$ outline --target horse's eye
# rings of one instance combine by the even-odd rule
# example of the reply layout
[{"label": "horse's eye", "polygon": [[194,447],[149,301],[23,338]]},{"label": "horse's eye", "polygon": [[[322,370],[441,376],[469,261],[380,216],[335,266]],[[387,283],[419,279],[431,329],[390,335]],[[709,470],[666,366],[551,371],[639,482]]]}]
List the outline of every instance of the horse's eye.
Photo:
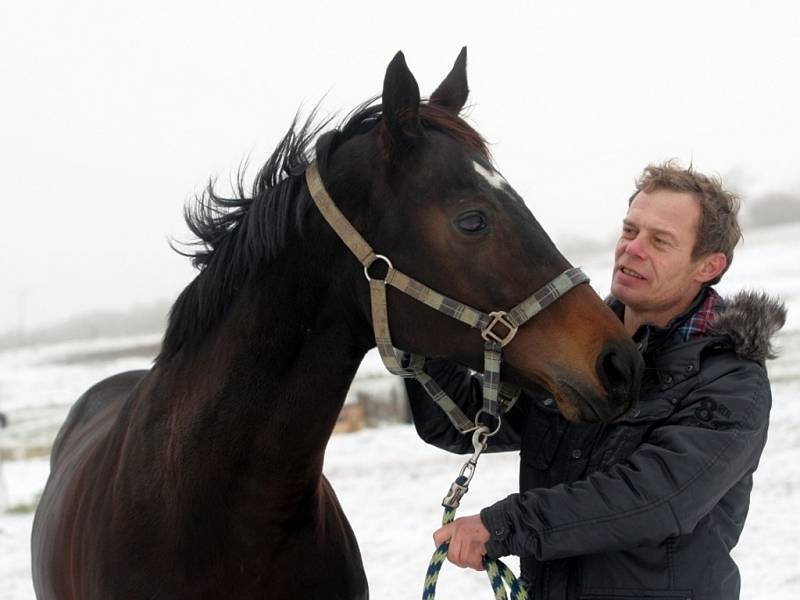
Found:
[{"label": "horse's eye", "polygon": [[459,229],[468,233],[476,233],[483,230],[487,227],[487,223],[485,215],[478,211],[471,211],[457,218],[455,222]]}]

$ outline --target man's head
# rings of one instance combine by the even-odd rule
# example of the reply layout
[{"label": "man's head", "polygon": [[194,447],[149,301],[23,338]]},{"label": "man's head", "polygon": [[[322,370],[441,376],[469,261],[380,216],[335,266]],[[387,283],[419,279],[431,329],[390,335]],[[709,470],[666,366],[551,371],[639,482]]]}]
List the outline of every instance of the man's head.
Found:
[{"label": "man's head", "polygon": [[716,283],[731,264],[734,248],[742,236],[737,219],[739,200],[735,195],[723,189],[720,180],[668,163],[661,165],[648,165],[636,182],[636,191],[630,199],[628,212],[623,222],[622,233],[616,248],[611,293],[639,316],[641,321],[663,325],[686,308],[704,285]]}]

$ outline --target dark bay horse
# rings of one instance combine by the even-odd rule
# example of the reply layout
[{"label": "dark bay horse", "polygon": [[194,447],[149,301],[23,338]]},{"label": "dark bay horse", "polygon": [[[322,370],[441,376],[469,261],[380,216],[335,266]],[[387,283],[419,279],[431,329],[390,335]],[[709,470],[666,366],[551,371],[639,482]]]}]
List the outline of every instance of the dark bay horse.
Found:
[{"label": "dark bay horse", "polygon": [[[186,219],[203,245],[193,256],[201,271],[174,303],[160,354],[150,370],[119,374],[93,386],[75,403],[54,444],[49,479],[35,517],[32,544],[34,586],[39,599],[175,599],[184,598],[361,599],[369,595],[356,539],[322,471],[324,452],[349,385],[364,354],[374,346],[367,285],[362,268],[313,206],[304,176],[312,143],[327,191],[357,230],[398,268],[446,295],[483,310],[515,305],[570,266],[517,195],[493,167],[483,138],[458,115],[468,97],[465,51],[428,101],[420,101],[419,89],[400,52],[387,67],[381,102],[362,105],[338,127],[321,135],[321,126],[294,124],[257,176],[252,194],[230,199],[219,197],[211,186]],[[579,285],[522,327],[504,355],[503,377],[523,386],[538,385],[551,389],[565,417],[592,421],[611,419],[625,411],[638,383],[641,359],[619,322],[588,285]],[[477,332],[389,288],[389,315],[396,346],[424,355],[443,356],[481,370],[484,344]]]}]

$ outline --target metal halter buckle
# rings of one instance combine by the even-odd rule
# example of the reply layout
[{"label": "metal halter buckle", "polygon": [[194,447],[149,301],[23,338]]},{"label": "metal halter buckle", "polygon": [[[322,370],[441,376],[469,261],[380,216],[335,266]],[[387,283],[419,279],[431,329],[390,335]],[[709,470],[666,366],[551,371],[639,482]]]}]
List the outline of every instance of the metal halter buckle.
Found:
[{"label": "metal halter buckle", "polygon": [[[496,311],[488,314],[492,319],[486,327],[480,332],[483,339],[487,341],[494,341],[498,343],[503,347],[509,343],[513,339],[517,332],[518,328],[509,322],[505,317],[507,313],[504,311]],[[498,323],[507,328],[508,332],[502,337],[492,330]]]}]

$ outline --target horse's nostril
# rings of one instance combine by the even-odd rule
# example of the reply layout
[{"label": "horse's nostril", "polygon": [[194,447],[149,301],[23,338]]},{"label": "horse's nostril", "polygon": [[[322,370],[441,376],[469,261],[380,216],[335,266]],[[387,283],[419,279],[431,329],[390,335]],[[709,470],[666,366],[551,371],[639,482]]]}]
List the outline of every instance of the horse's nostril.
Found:
[{"label": "horse's nostril", "polygon": [[642,362],[640,354],[633,347],[629,350],[626,346],[612,346],[605,349],[598,359],[598,376],[608,392],[619,400],[629,403],[634,401],[639,389],[642,367]]},{"label": "horse's nostril", "polygon": [[627,387],[628,378],[625,367],[616,352],[609,350],[600,360],[600,377],[606,387],[610,391],[614,391],[623,389]]},{"label": "horse's nostril", "polygon": [[629,371],[620,359],[618,354],[613,351],[608,351],[602,359],[602,367],[608,381],[610,387],[625,386],[629,379],[628,374]]}]

